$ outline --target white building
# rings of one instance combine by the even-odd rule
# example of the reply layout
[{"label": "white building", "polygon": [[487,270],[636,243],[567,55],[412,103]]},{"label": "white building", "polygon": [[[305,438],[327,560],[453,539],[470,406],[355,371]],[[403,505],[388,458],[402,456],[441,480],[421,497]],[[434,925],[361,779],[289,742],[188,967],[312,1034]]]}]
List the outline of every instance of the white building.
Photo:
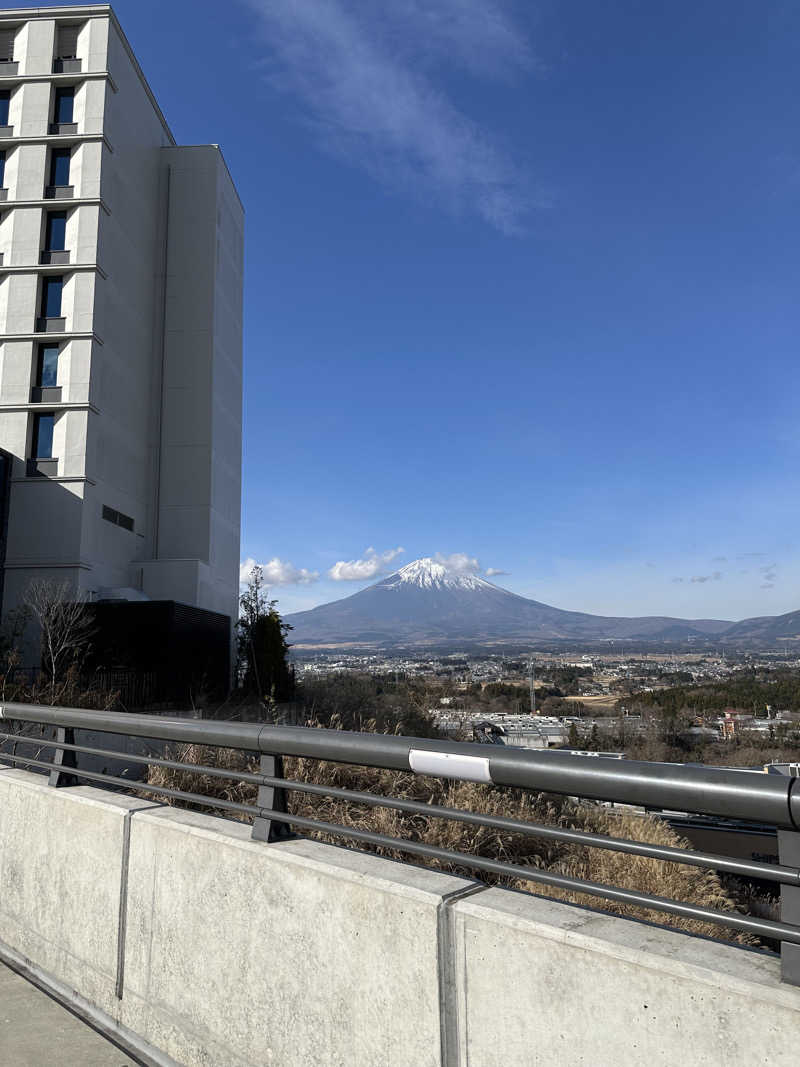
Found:
[{"label": "white building", "polygon": [[67,580],[88,599],[170,600],[237,618],[241,462],[243,210],[218,146],[178,147],[109,5],[98,5],[0,10],[0,447],[6,454],[3,614],[17,605],[32,578]]}]

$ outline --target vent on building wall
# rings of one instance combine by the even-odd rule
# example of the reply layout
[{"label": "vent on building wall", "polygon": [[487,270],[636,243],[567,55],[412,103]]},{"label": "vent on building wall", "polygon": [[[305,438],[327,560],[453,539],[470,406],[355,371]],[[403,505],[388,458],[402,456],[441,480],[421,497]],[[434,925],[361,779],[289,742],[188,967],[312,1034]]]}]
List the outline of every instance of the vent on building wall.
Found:
[{"label": "vent on building wall", "polygon": [[14,60],[14,51],[15,35],[16,31],[13,29],[2,29],[0,32],[0,74],[6,75],[18,73],[18,64]]},{"label": "vent on building wall", "polygon": [[134,519],[106,505],[103,505],[102,512],[102,517],[106,520],[127,530],[132,532],[134,529]]},{"label": "vent on building wall", "polygon": [[77,58],[78,38],[80,27],[76,25],[63,25],[58,28],[55,57],[53,67],[54,73],[81,71],[81,60]]},{"label": "vent on building wall", "polygon": [[0,32],[0,62],[13,61],[14,55],[14,49],[15,31],[12,29],[2,29]]}]

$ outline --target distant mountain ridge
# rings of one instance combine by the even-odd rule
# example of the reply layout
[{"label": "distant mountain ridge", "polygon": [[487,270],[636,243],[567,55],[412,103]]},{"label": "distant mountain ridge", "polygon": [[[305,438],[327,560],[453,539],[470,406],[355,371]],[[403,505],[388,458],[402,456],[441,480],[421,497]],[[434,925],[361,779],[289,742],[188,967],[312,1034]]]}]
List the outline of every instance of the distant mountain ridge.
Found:
[{"label": "distant mountain ridge", "polygon": [[627,640],[652,643],[725,638],[726,642],[778,641],[800,637],[800,611],[781,616],[750,619],[738,623],[709,619],[687,620],[661,616],[635,618],[607,617],[564,610],[512,593],[477,575],[456,570],[430,558],[419,558],[371,586],[343,599],[287,616],[286,621],[293,625],[292,641],[296,644],[367,644],[385,647],[453,641],[542,640],[584,641]]}]

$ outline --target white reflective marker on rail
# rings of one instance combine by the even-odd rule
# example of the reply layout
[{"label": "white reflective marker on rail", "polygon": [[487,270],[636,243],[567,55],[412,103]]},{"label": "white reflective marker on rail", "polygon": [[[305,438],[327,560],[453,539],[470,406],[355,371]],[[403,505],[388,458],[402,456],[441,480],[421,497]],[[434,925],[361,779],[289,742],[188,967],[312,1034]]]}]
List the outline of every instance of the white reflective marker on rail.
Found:
[{"label": "white reflective marker on rail", "polygon": [[409,755],[410,768],[416,773],[492,784],[488,758],[423,750],[411,749]]}]

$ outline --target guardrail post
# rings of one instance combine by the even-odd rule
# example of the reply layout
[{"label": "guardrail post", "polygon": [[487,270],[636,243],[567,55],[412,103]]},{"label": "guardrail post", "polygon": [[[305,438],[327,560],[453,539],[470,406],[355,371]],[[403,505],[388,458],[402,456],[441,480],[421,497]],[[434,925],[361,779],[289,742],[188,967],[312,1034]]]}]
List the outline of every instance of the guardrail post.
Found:
[{"label": "guardrail post", "polygon": [[[780,864],[800,869],[800,832],[787,830],[778,830],[778,848]],[[781,976],[783,981],[789,984],[800,985],[800,945],[781,941]],[[800,927],[800,886],[781,884],[781,921]]]},{"label": "guardrail post", "polygon": [[[295,837],[287,824],[259,816],[254,819],[251,839],[267,842],[272,842],[291,839]],[[279,812],[287,812],[286,791],[279,787],[263,784],[258,789],[257,806]],[[284,778],[283,761],[281,756],[262,754],[260,761],[260,772],[268,777]]]},{"label": "guardrail post", "polygon": [[[68,772],[67,768],[77,768],[76,755],[74,751],[57,748],[54,752],[51,771],[49,775],[48,784],[53,787],[68,787],[78,785],[78,779]],[[58,726],[56,732],[56,741],[65,744],[75,744],[74,729]]]}]

